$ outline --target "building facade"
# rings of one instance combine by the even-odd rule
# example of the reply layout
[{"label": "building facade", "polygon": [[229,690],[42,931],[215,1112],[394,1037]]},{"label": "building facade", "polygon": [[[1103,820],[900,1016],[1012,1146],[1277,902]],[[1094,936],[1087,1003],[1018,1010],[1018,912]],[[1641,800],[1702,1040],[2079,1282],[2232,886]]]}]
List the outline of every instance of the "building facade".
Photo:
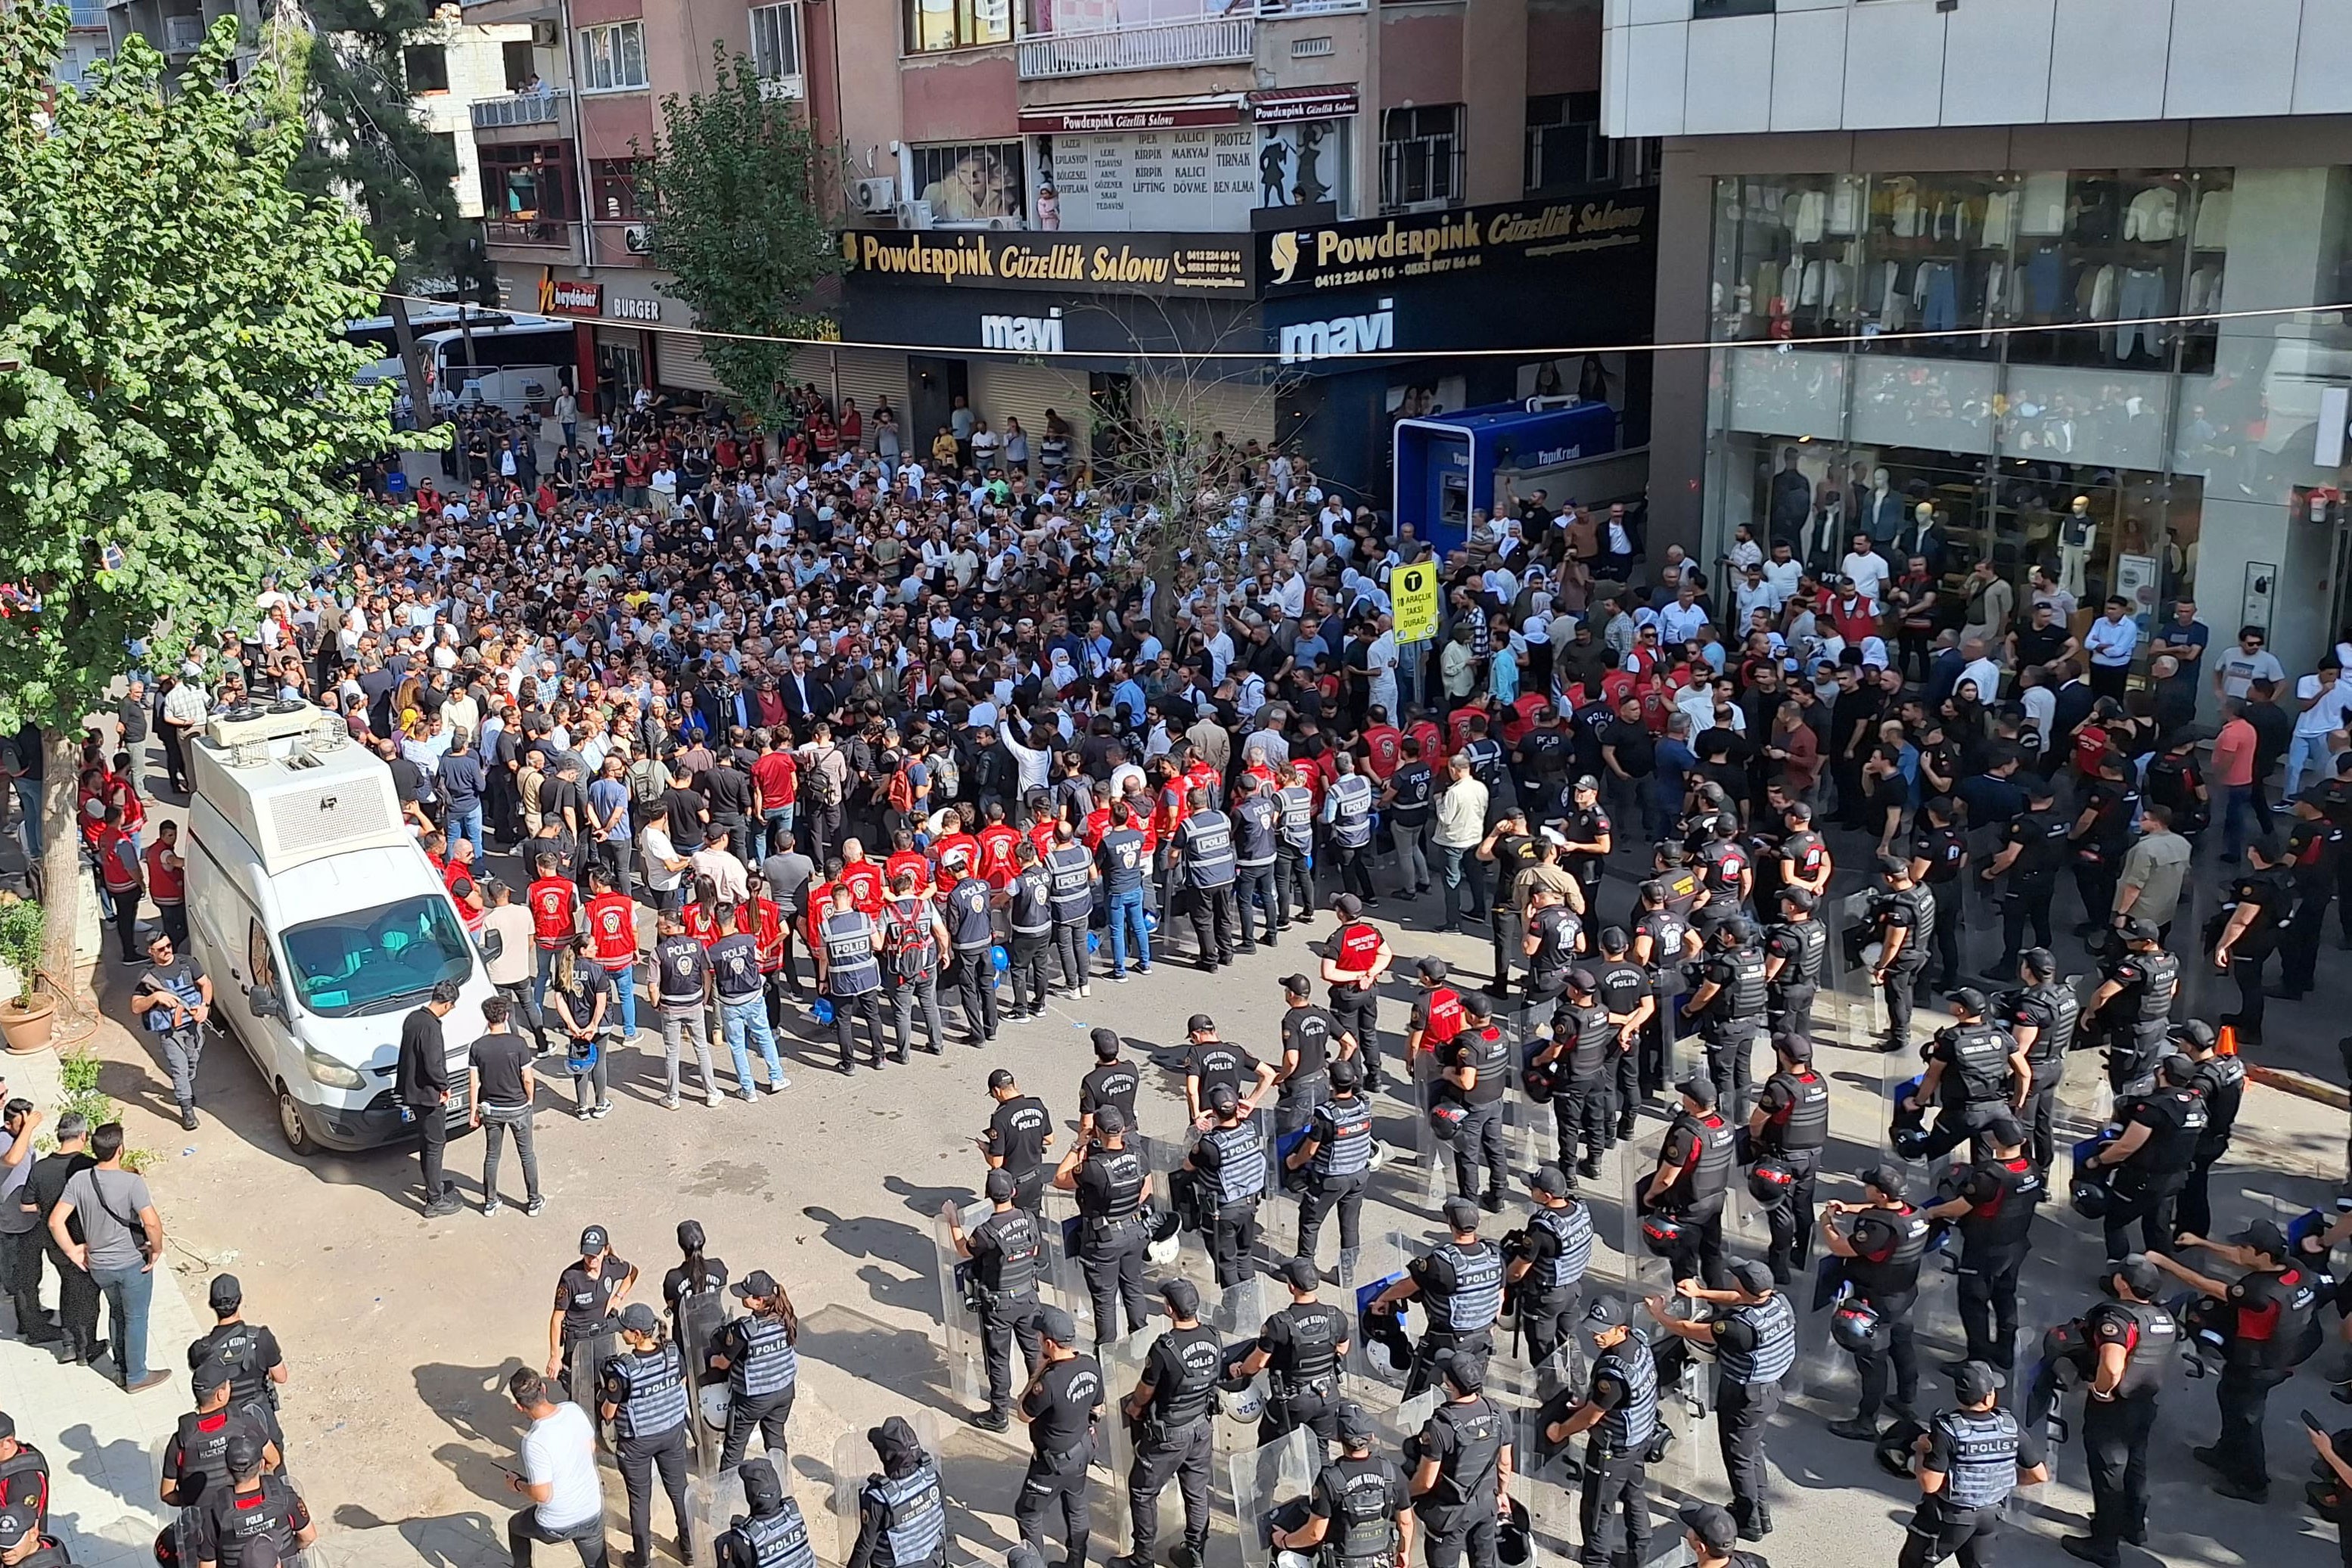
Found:
[{"label": "building facade", "polygon": [[1652,534],[1713,560],[1742,527],[1816,553],[1861,530],[1905,552],[1921,543],[1954,580],[1980,557],[2019,585],[2044,566],[2088,608],[2118,593],[2151,622],[2190,595],[2220,643],[2243,623],[2262,624],[2290,667],[2330,644],[2347,619],[2346,388],[2352,385],[2352,7],[2305,0],[1611,0],[1603,120],[1611,135],[1664,137],[1656,341],[1702,346],[1656,356]]}]

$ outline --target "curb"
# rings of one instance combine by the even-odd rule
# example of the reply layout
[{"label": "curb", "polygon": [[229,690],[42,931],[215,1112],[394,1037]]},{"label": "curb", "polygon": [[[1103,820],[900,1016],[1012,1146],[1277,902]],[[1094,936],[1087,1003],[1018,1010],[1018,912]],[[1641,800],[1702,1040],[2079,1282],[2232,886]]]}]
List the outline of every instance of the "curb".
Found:
[{"label": "curb", "polygon": [[2249,1065],[2245,1075],[2252,1082],[2315,1103],[2322,1103],[2341,1111],[2352,1111],[2352,1095],[2345,1089],[2305,1074],[2286,1070]]}]

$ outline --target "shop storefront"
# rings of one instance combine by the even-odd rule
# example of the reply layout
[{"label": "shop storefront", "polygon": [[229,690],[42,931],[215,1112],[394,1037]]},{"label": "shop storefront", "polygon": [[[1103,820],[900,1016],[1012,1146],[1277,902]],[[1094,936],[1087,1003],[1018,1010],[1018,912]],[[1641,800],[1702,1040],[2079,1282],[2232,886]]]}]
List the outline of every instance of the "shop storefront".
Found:
[{"label": "shop storefront", "polygon": [[683,398],[723,394],[723,388],[687,329],[692,326],[692,311],[660,286],[665,277],[640,269],[602,269],[593,278],[573,269],[500,266],[498,284],[505,308],[577,323],[575,354],[564,369],[573,388],[586,390],[583,407],[606,411],[626,402],[639,388],[657,389]]}]

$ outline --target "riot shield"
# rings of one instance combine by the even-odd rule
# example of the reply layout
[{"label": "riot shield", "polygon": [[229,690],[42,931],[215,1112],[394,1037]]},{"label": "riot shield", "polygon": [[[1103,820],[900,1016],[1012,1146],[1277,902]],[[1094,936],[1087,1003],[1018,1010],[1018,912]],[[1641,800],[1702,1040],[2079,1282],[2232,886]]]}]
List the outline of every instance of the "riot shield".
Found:
[{"label": "riot shield", "polygon": [[[939,1293],[940,1343],[944,1358],[949,1385],[956,1397],[967,1407],[978,1407],[986,1394],[984,1349],[977,1318],[969,1303],[972,1264],[958,1256],[944,1213],[933,1222],[935,1277]],[[960,1218],[966,1234],[992,1211],[992,1206],[983,1201],[965,1206]]]},{"label": "riot shield", "polygon": [[[2093,1135],[2111,1119],[2114,1099],[2104,1065],[2104,1051],[2084,1048],[2080,1030],[2063,1064],[2063,1072],[2056,1096],[2054,1145],[2063,1147]],[[2101,983],[2095,974],[2067,977],[2064,981],[2074,989],[2079,1006],[2086,1007]],[[2192,970],[2204,967],[2192,964],[2183,967]]]},{"label": "riot shield", "polygon": [[[1714,1356],[1711,1352],[1675,1335],[1654,1321],[1645,1307],[1637,1320],[1637,1331],[1647,1333],[1659,1361],[1659,1416],[1672,1437],[1662,1437],[1663,1448],[1654,1446],[1649,1475],[1664,1489],[1692,1494],[1698,1486],[1705,1456],[1718,1452],[1713,1405]],[[1683,1321],[1696,1321],[1707,1313],[1706,1305],[1676,1296],[1665,1302],[1669,1315]]]},{"label": "riot shield", "polygon": [[1424,1050],[1414,1054],[1412,1066],[1413,1110],[1410,1127],[1412,1159],[1398,1163],[1402,1199],[1415,1207],[1431,1207],[1441,1201],[1445,1192],[1445,1167],[1452,1155],[1449,1143],[1437,1137],[1432,1115],[1440,1072],[1435,1051]]},{"label": "riot shield", "polygon": [[1083,1338],[1091,1334],[1091,1300],[1080,1264],[1082,1227],[1073,1195],[1048,1188],[1045,1195],[1041,1218],[1040,1303],[1058,1306],[1071,1314]]},{"label": "riot shield", "polygon": [[724,1417],[716,1428],[705,1416],[705,1404],[715,1395],[723,1399],[729,1383],[725,1373],[714,1373],[708,1365],[709,1357],[717,1351],[727,1319],[724,1293],[709,1291],[681,1297],[676,1310],[677,1343],[686,1369],[694,1411],[689,1419],[693,1469],[705,1476],[715,1471],[724,1441]]},{"label": "riot shield", "polygon": [[1555,1446],[1543,1436],[1547,1426],[1563,1417],[1571,1400],[1581,1396],[1585,1385],[1583,1333],[1580,1327],[1544,1364],[1535,1369],[1533,1396],[1520,1409],[1515,1452],[1515,1495],[1528,1510],[1538,1561],[1544,1560],[1546,1548],[1563,1562],[1572,1553],[1580,1477],[1573,1452],[1574,1439]]},{"label": "riot shield", "polygon": [[[694,1521],[698,1541],[713,1542],[740,1518],[748,1516],[750,1510],[739,1469],[729,1469],[711,1473],[692,1473],[688,1479],[688,1513]],[[780,1464],[777,1469],[790,1496],[790,1471]],[[873,1457],[868,1449],[867,1462],[870,1469]]]},{"label": "riot shield", "polygon": [[[835,1443],[831,1509],[837,1523],[838,1556],[832,1560],[846,1563],[854,1555],[860,1528],[859,1495],[868,1479],[880,1473],[880,1462],[864,1432],[854,1429],[843,1433]],[[941,1434],[936,1412],[919,1409],[908,1417],[916,1433],[920,1448],[935,1467],[941,1465]],[[947,1511],[947,1549],[951,1561],[957,1552],[952,1509]],[[812,1524],[812,1542],[819,1538]],[[942,1481],[942,1505],[947,1503]]]},{"label": "riot shield", "polygon": [[1844,1260],[1824,1250],[1817,1250],[1811,1281],[1800,1278],[1791,1281],[1791,1304],[1799,1310],[1799,1356],[1783,1387],[1791,1397],[1801,1397],[1839,1418],[1851,1414],[1859,1403],[1859,1379],[1851,1354],[1836,1343],[1833,1329],[1836,1309],[1852,1292],[1844,1278]]},{"label": "riot shield", "polygon": [[1865,891],[1851,894],[1834,906],[1830,954],[1833,962],[1834,988],[1825,986],[1816,1000],[1816,1035],[1822,1033],[1824,1024],[1848,1049],[1874,1050],[1886,1030],[1883,999],[1871,977],[1871,967],[1877,955],[1867,923],[1872,894]]},{"label": "riot shield", "polygon": [[1163,1331],[1154,1325],[1103,1346],[1100,1358],[1104,1380],[1102,1397],[1104,1411],[1097,1430],[1104,1440],[1104,1460],[1111,1475],[1112,1530],[1122,1554],[1132,1548],[1132,1519],[1126,1502],[1137,1449],[1137,1430],[1120,1407],[1139,1383],[1147,1355]]},{"label": "riot shield", "polygon": [[1405,1440],[1420,1433],[1443,1397],[1437,1388],[1431,1388],[1384,1410],[1374,1412],[1373,1420],[1377,1431],[1375,1452],[1392,1455],[1400,1452]]},{"label": "riot shield", "polygon": [[619,1353],[619,1341],[614,1320],[608,1319],[604,1328],[585,1339],[568,1343],[563,1379],[571,1398],[589,1413],[600,1452],[613,1452],[610,1425],[597,1416],[604,1366]]},{"label": "riot shield", "polygon": [[1270,1534],[1274,1514],[1285,1504],[1304,1498],[1311,1488],[1318,1463],[1312,1433],[1303,1427],[1295,1429],[1275,1443],[1231,1455],[1227,1468],[1237,1521],[1241,1559],[1244,1568],[1273,1568],[1275,1554]]},{"label": "riot shield", "polygon": [[[1370,1342],[1362,1330],[1365,1308],[1388,1287],[1405,1278],[1406,1255],[1392,1234],[1367,1239],[1363,1247],[1340,1253],[1339,1273],[1344,1309],[1351,1313],[1349,1371],[1396,1390],[1404,1386],[1409,1354],[1401,1359],[1388,1346]],[[1396,1315],[1401,1333],[1407,1320],[1402,1306]]]},{"label": "riot shield", "polygon": [[1624,1262],[1623,1291],[1628,1307],[1638,1315],[1643,1299],[1671,1293],[1674,1282],[1673,1267],[1667,1256],[1654,1249],[1644,1225],[1645,1217],[1640,1199],[1656,1168],[1657,1147],[1654,1141],[1629,1138],[1619,1145],[1618,1154],[1622,1212],[1620,1248]]},{"label": "riot shield", "polygon": [[1254,1271],[1240,1282],[1206,1298],[1210,1303],[1203,1314],[1203,1321],[1229,1340],[1255,1335],[1275,1311],[1284,1304],[1286,1295],[1269,1276]]}]

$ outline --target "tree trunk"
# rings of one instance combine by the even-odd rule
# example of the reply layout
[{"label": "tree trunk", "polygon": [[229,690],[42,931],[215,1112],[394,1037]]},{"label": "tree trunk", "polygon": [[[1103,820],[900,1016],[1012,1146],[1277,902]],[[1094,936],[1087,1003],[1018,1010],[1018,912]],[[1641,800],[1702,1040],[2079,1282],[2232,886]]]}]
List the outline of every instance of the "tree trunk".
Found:
[{"label": "tree trunk", "polygon": [[[63,998],[74,985],[74,953],[83,869],[79,858],[80,837],[74,811],[80,758],[79,725],[71,730],[55,727],[44,729],[44,777],[41,810],[43,936],[40,969],[54,992]],[[27,976],[27,992],[37,988]]]},{"label": "tree trunk", "polygon": [[425,382],[423,362],[404,299],[397,295],[386,295],[385,301],[393,324],[398,350],[419,430],[429,430],[438,423],[437,414]]}]

